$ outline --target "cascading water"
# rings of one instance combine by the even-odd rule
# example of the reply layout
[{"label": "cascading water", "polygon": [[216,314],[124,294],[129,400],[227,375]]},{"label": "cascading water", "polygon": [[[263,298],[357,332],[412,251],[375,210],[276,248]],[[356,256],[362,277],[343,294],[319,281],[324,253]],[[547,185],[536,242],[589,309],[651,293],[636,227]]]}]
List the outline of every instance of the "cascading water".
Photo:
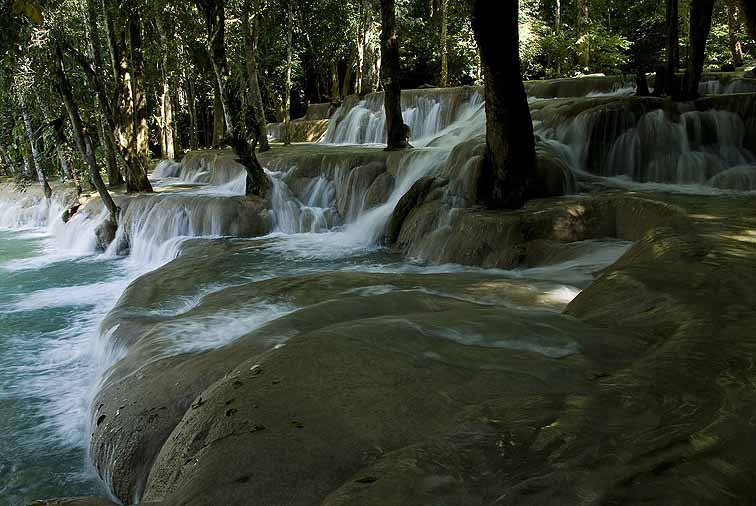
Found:
[{"label": "cascading water", "polygon": [[[742,173],[748,172],[747,166],[756,172],[756,158],[745,146],[746,129],[742,119],[736,113],[720,110],[686,110],[678,111],[654,110],[637,115],[633,113],[616,113],[600,108],[578,114],[574,119],[551,126],[536,123],[536,133],[563,159],[577,172],[586,172],[602,176],[623,178],[638,182],[718,187],[723,180],[719,175],[735,167]],[[756,189],[747,178],[729,179],[724,189],[751,190]]]},{"label": "cascading water", "polygon": [[[314,146],[314,154],[262,158],[272,182],[270,206],[243,197],[245,173],[227,152],[189,154],[182,163],[162,162],[151,175],[159,191],[153,195],[117,197],[122,210],[116,238],[105,255],[96,253],[95,229],[107,216],[95,199],[64,224],[59,217],[71,202],[0,191],[0,227],[28,230],[0,230],[0,322],[10,335],[0,337],[0,418],[9,424],[0,426],[8,441],[0,444],[0,481],[12,474],[14,479],[0,493],[17,502],[38,498],[24,496],[23,485],[36,480],[43,484],[34,494],[61,495],[60,483],[70,483],[64,495],[104,493],[90,474],[83,473],[94,386],[127,351],[111,344],[129,333],[122,326],[150,328],[160,356],[198,352],[220,347],[298,308],[289,302],[214,298],[229,288],[251,280],[322,273],[468,273],[462,266],[435,268],[409,263],[379,248],[387,223],[399,201],[421,177],[440,174],[450,163],[450,151],[459,143],[483,135],[485,125],[482,98],[477,90],[408,93],[405,114],[418,149],[392,154],[370,146],[348,147]],[[598,135],[607,125],[594,110],[559,123],[537,120],[535,129],[544,143],[577,170],[649,181],[704,184],[727,189],[752,189],[756,183],[753,154],[745,147],[745,126],[740,116],[724,111],[681,110],[671,115],[657,108],[613,123],[607,135]],[[383,137],[379,95],[337,112],[326,142],[346,144],[379,143]],[[578,293],[575,280],[556,268],[518,272],[517,276],[561,281],[559,286],[550,286],[547,295],[566,303]],[[131,281],[144,288],[141,302],[122,297],[115,312],[108,313]],[[396,286],[378,285],[347,293],[352,298],[399,291]],[[589,265],[612,263],[628,246],[621,242]],[[163,287],[151,284],[152,276],[176,268],[181,275]],[[114,323],[101,333],[99,326],[106,314]],[[578,283],[587,283],[590,276],[583,273]],[[512,276],[488,271],[487,276]]]},{"label": "cascading water", "polygon": [[[457,88],[448,90],[437,90],[433,93],[422,90],[405,91],[402,95],[402,111],[404,122],[409,126],[412,142],[418,145],[424,145],[431,138],[463,117],[469,108],[477,108],[482,102],[482,97],[477,88]],[[332,117],[323,142],[330,144],[383,144],[386,138],[383,94],[370,94],[355,104],[349,104],[341,107]]]}]

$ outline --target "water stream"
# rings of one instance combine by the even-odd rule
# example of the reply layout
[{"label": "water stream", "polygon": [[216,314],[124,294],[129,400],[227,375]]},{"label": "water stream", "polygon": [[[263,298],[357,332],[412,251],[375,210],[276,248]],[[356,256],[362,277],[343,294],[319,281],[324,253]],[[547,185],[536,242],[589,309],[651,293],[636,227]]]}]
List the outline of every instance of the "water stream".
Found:
[{"label": "water stream", "polygon": [[[446,91],[436,98],[419,92],[406,99],[405,119],[416,133],[418,149],[391,159],[368,145],[381,142],[383,129],[378,96],[340,109],[323,145],[313,147],[312,157],[269,159],[266,168],[273,184],[271,209],[253,211],[243,197],[244,175],[228,156],[187,157],[182,164],[163,162],[152,175],[158,194],[130,197],[124,207],[116,240],[106,252],[96,252],[95,227],[105,216],[94,202],[65,224],[59,219],[67,200],[56,197],[49,203],[31,193],[0,192],[0,434],[0,506],[10,506],[45,497],[106,494],[87,457],[93,399],[99,388],[137,341],[153,353],[150,359],[219,348],[270,322],[315,304],[291,300],[246,300],[235,295],[237,287],[275,279],[308,279],[314,275],[339,273],[361,281],[338,296],[344,299],[394,293],[434,293],[484,304],[501,304],[458,288],[468,279],[515,283],[536,307],[526,306],[519,295],[505,302],[524,314],[520,337],[505,341],[474,328],[474,322],[460,322],[459,328],[435,329],[464,344],[507,346],[557,357],[576,352],[574,348],[528,331],[545,311],[555,315],[594,278],[594,274],[624,254],[630,243],[609,240],[592,242],[580,257],[545,267],[509,271],[447,265],[431,266],[405,259],[381,246],[384,229],[397,203],[419,178],[442,171],[454,146],[478,137],[484,130],[481,96],[470,89],[459,95]],[[537,122],[538,135],[577,172],[592,172],[631,180],[705,185],[731,171],[739,172],[737,188],[748,189],[754,156],[743,146],[743,126],[730,113],[690,111],[671,118],[652,110],[631,120],[601,147],[604,157],[594,164],[596,115],[579,115],[556,126]],[[419,280],[410,286],[364,277],[376,274],[446,276],[434,285]],[[131,334],[126,322],[156,326],[150,335]],[[662,144],[668,148],[666,157],[648,155]],[[276,336],[270,346],[285,344],[286,336]],[[328,144],[368,144],[348,149]],[[647,151],[645,138],[659,140]],[[372,161],[360,158],[369,152]]]}]

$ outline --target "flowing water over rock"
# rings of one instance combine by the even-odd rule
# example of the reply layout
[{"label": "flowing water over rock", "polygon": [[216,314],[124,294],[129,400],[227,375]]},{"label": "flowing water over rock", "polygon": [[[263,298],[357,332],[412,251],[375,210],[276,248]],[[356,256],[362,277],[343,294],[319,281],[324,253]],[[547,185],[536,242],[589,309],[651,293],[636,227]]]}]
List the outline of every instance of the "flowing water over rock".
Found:
[{"label": "flowing water over rock", "polygon": [[[186,464],[207,446],[210,463],[214,444],[233,434],[257,434],[265,424],[237,427],[234,414],[252,407],[234,405],[236,382],[273,363],[292,381],[282,397],[273,390],[260,393],[265,402],[285,397],[301,408],[354,469],[364,457],[339,443],[338,432],[313,402],[334,391],[333,403],[363,403],[402,415],[400,425],[381,427],[375,442],[360,439],[374,419],[360,419],[352,432],[363,446],[401,448],[429,432],[440,435],[446,427],[434,417],[408,418],[401,402],[452,415],[469,408],[460,398],[483,403],[487,384],[505,385],[508,377],[523,389],[521,372],[568,383],[583,372],[567,372],[555,360],[566,359],[572,368],[604,340],[607,334],[561,312],[600,272],[623,255],[654,224],[676,219],[678,209],[640,199],[578,197],[543,203],[503,218],[473,207],[482,157],[484,114],[479,89],[410,92],[403,101],[417,149],[391,154],[369,144],[381,142],[382,120],[379,95],[343,106],[332,118],[325,143],[274,150],[260,157],[273,184],[267,199],[243,198],[245,172],[228,151],[189,153],[181,163],[161,162],[152,175],[157,194],[119,197],[120,226],[107,251],[99,251],[94,229],[106,218],[98,199],[91,200],[65,224],[60,215],[73,203],[70,194],[57,190],[49,203],[34,190],[19,194],[0,187],[0,316],[2,320],[0,381],[5,441],[0,448],[0,477],[13,476],[0,495],[11,504],[50,495],[103,493],[85,461],[86,446],[106,487],[124,502],[198,493]],[[753,140],[747,117],[723,100],[705,108],[688,104],[668,112],[659,101],[622,98],[622,86],[606,90],[617,96],[532,101],[541,163],[557,169],[569,194],[580,191],[572,171],[584,182],[633,180],[704,186],[712,191],[753,190]],[[372,394],[355,398],[330,376],[318,384],[319,367],[351,377],[369,371],[369,360],[386,368]],[[436,399],[436,393],[410,390],[417,366],[431,383],[454,389],[454,399]],[[268,449],[288,455],[303,420],[286,420],[288,434],[271,436]],[[324,483],[343,483],[344,470],[316,469]],[[263,473],[274,491],[297,488],[273,486],[284,469],[271,464]],[[196,410],[206,403],[231,425],[218,425]],[[408,260],[383,245],[388,241],[413,258]],[[302,459],[302,472],[318,468],[318,462]],[[266,390],[283,381],[276,375]],[[396,375],[397,385],[383,384]]]}]

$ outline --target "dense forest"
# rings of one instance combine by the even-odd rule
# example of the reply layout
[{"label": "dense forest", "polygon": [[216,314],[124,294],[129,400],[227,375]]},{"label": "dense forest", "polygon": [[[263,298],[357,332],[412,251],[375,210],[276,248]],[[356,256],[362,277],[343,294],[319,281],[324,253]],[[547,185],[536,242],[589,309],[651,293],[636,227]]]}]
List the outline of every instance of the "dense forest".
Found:
[{"label": "dense forest", "polygon": [[[128,192],[151,191],[146,175],[150,157],[173,158],[185,150],[231,143],[253,168],[258,168],[248,138],[262,151],[269,149],[265,124],[301,117],[310,103],[330,102],[337,105],[349,94],[368,94],[389,87],[394,95],[401,88],[440,87],[482,84],[486,73],[486,54],[507,68],[506,51],[519,49],[521,74],[524,79],[625,74],[641,77],[638,93],[647,93],[646,75],[655,72],[660,79],[684,70],[696,84],[686,85],[675,79],[653,91],[682,97],[694,94],[702,68],[733,70],[753,58],[753,5],[747,0],[640,0],[525,0],[508,12],[468,0],[404,0],[379,3],[373,0],[198,0],[194,2],[148,2],[137,0],[69,0],[58,2],[4,0],[0,70],[0,166],[7,175],[28,181],[59,177],[87,187],[115,188],[125,183]],[[398,67],[389,52],[382,62],[381,31],[389,18],[398,44]],[[498,17],[508,15],[515,33],[503,38],[499,26],[485,26],[486,16]],[[494,30],[476,41],[475,9],[483,9],[479,31]],[[506,87],[501,102],[524,100]],[[250,182],[250,191],[261,191],[265,178]],[[502,41],[514,37],[510,46]]]}]

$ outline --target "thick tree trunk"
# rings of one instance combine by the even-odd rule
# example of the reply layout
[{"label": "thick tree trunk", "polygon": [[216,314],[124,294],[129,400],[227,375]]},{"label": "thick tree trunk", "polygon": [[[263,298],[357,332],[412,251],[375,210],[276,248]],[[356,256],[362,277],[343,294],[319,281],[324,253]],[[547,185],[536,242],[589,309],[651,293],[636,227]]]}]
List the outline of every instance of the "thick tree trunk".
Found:
[{"label": "thick tree trunk", "polygon": [[286,145],[291,144],[291,130],[290,126],[291,116],[290,104],[291,100],[292,76],[292,59],[293,13],[293,0],[287,0],[287,58],[286,71],[285,94],[283,100],[283,110],[284,114],[283,125],[283,140]]},{"label": "thick tree trunk", "polygon": [[711,28],[713,11],[715,0],[691,0],[690,25],[690,54],[685,76],[685,94],[688,99],[696,99],[699,95],[698,89],[703,70],[705,51],[707,41]]},{"label": "thick tree trunk", "polygon": [[258,141],[259,132],[253,132],[251,145],[247,140],[241,124],[235,129],[234,118],[239,116],[237,111],[232,110],[233,104],[228,95],[228,90],[227,86],[230,79],[230,70],[226,59],[225,38],[225,13],[223,0],[196,0],[199,7],[204,12],[211,60],[215,77],[220,94],[226,127],[226,138],[239,158],[237,160],[245,169],[247,173],[245,194],[264,197],[268,191],[269,183],[266,175],[255,154],[255,148]]},{"label": "thick tree trunk", "polygon": [[[108,145],[122,158],[126,167],[126,192],[151,192],[152,188],[147,177],[146,164],[146,156],[140,155],[137,139],[137,123],[135,113],[135,88],[133,76],[129,70],[134,68],[133,59],[129,60],[126,54],[126,46],[133,52],[133,48],[141,45],[141,27],[137,24],[138,31],[134,32],[136,14],[132,16],[129,25],[129,29],[122,32],[120,48],[115,45],[115,32],[112,21],[105,10],[108,39],[111,44],[111,58],[119,64],[113,67],[117,91],[115,101],[121,101],[121,121],[117,126],[115,119],[116,114],[106,95],[100,74],[101,59],[99,45],[100,38],[96,20],[95,0],[86,0],[86,10],[82,3],[83,19],[85,23],[88,49],[90,58],[89,67],[83,65],[94,85],[100,112],[100,120],[104,121],[103,132],[103,144],[106,150]],[[114,171],[113,178],[119,180],[115,175],[116,169],[108,168]],[[143,123],[146,128],[146,115]]]},{"label": "thick tree trunk", "polygon": [[667,32],[666,43],[666,62],[664,79],[664,83],[656,83],[655,86],[662,86],[663,93],[669,96],[677,94],[675,85],[676,77],[676,73],[679,67],[679,0],[667,0],[666,5]]},{"label": "thick tree trunk", "polygon": [[34,130],[32,126],[28,106],[28,104],[24,95],[20,95],[20,102],[22,113],[23,121],[27,138],[30,146],[34,167],[36,171],[37,179],[47,200],[51,197],[52,191],[47,181],[42,165],[41,155],[37,149],[36,140],[34,137]]},{"label": "thick tree trunk", "polygon": [[743,54],[742,47],[737,35],[740,28],[740,24],[735,0],[727,0],[727,6],[726,4],[728,23],[728,36],[733,65],[736,67],[742,66],[743,62]]},{"label": "thick tree trunk", "polygon": [[535,186],[536,163],[534,134],[528,103],[520,72],[518,21],[518,1],[507,2],[505,8],[487,0],[472,0],[472,22],[475,38],[480,49],[485,85],[486,135],[487,149],[486,165],[488,174],[481,183],[488,186],[482,193],[483,200],[491,207],[510,208],[520,208],[528,197],[539,193]]},{"label": "thick tree trunk", "polygon": [[257,68],[257,46],[259,30],[259,23],[258,14],[256,11],[252,13],[253,19],[250,25],[250,2],[246,0],[242,14],[242,32],[245,40],[247,77],[249,92],[249,101],[253,115],[253,119],[257,125],[259,132],[259,151],[264,152],[270,150],[267,135],[267,124],[265,116],[265,111],[259,84],[259,78]]},{"label": "thick tree trunk", "polygon": [[396,29],[395,4],[394,0],[381,0],[381,14],[382,22],[381,39],[382,61],[382,81],[384,92],[384,106],[386,119],[387,137],[387,150],[403,149],[409,147],[407,129],[403,121],[401,106],[401,88],[399,78],[400,63],[399,58],[399,48]]},{"label": "thick tree trunk", "polygon": [[103,181],[96,163],[93,145],[89,136],[85,130],[69,83],[64,71],[61,47],[57,47],[55,57],[54,67],[56,78],[56,84],[71,122],[72,130],[75,142],[83,159],[87,166],[91,180],[102,200],[105,207],[108,211],[110,219],[113,225],[117,225],[119,209],[109,193]]}]

